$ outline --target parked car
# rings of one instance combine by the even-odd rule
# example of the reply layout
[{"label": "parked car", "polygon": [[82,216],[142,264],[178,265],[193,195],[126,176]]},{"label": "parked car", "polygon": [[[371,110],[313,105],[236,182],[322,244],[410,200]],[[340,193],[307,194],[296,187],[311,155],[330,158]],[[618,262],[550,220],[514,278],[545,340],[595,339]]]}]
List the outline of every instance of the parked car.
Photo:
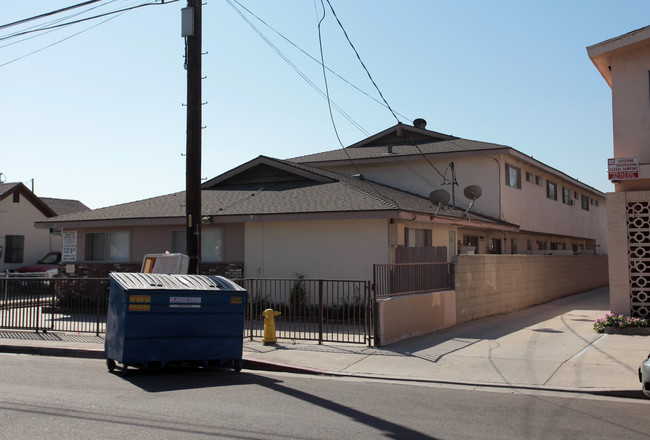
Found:
[{"label": "parked car", "polygon": [[642,363],[638,370],[639,375],[639,379],[642,384],[642,390],[644,394],[648,397],[650,397],[650,354],[647,359]]},{"label": "parked car", "polygon": [[20,267],[14,271],[15,273],[30,274],[41,276],[54,277],[58,272],[58,265],[61,260],[61,252],[49,252],[35,264]]}]

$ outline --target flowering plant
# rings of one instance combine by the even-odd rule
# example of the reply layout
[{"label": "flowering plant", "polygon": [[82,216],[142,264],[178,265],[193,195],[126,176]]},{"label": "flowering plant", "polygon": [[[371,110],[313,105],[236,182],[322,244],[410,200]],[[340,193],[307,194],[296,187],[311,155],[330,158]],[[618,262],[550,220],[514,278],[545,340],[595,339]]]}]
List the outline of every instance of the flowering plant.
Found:
[{"label": "flowering plant", "polygon": [[616,315],[609,313],[611,314],[606,314],[604,319],[597,319],[592,326],[597,333],[603,333],[606,327],[622,328],[635,327],[646,327],[650,326],[647,319],[629,317],[622,315]]}]

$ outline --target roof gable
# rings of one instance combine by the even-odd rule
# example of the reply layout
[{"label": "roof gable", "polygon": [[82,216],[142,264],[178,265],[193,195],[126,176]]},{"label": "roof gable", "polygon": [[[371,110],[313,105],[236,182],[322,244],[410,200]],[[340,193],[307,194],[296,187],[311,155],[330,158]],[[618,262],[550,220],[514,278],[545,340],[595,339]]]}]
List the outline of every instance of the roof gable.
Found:
[{"label": "roof gable", "polygon": [[257,184],[263,183],[294,182],[302,181],[323,183],[334,181],[332,179],[315,170],[309,170],[304,167],[264,156],[259,157],[210,180],[206,182],[202,185],[202,190],[214,188],[215,186]]},{"label": "roof gable", "polygon": [[357,148],[393,144],[401,144],[428,143],[447,140],[459,139],[456,137],[404,124],[400,122],[396,125],[365,139],[346,148]]},{"label": "roof gable", "polygon": [[0,200],[3,200],[11,196],[12,197],[16,196],[23,197],[45,216],[49,218],[56,215],[55,211],[31,191],[22,183],[7,183],[0,185]]}]

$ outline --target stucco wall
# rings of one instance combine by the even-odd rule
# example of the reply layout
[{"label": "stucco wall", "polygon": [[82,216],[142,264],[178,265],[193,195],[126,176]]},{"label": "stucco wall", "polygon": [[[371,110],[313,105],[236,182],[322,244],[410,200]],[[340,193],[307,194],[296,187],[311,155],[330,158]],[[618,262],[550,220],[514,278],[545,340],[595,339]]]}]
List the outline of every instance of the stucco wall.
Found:
[{"label": "stucco wall", "polygon": [[388,244],[388,220],[372,220],[301,221],[283,222],[247,223],[245,227],[245,277],[282,278],[294,278],[296,271],[308,278],[367,280],[372,279],[372,264],[377,263],[390,263],[390,248]]},{"label": "stucco wall", "polygon": [[[129,261],[141,265],[144,255],[152,253],[162,253],[166,251],[172,251],[172,231],[184,231],[182,226],[164,226],[122,227],[94,228],[74,229],[77,233],[77,262],[85,261],[85,242],[86,234],[91,233],[121,231],[129,231]],[[224,253],[222,262],[231,262],[242,263],[244,256],[244,228],[243,224],[233,224],[205,225],[202,229],[217,228],[223,228],[224,232],[223,239]]]},{"label": "stucco wall", "polygon": [[[522,231],[529,231],[539,233],[550,233],[561,236],[588,238],[596,240],[598,254],[607,254],[606,198],[587,191],[568,180],[562,179],[557,176],[512,157],[501,156],[502,166],[502,196],[503,220],[519,225]],[[505,185],[505,164],[521,168],[521,188],[516,188]],[[557,192],[557,201],[547,197],[547,185],[549,181],[556,184]],[[563,203],[563,188],[568,188],[570,197],[570,203]],[[583,209],[581,203],[583,194],[589,198],[588,210]],[[533,183],[526,180],[526,172],[532,173],[533,177]],[[541,177],[542,185],[536,184],[535,177]]]},{"label": "stucco wall", "polygon": [[610,307],[611,313],[630,315],[631,309],[628,246],[628,238],[626,196],[635,194],[643,199],[650,201],[650,194],[644,192],[638,193],[616,192],[607,194],[607,210],[609,249]]},{"label": "stucco wall", "polygon": [[[13,202],[13,197],[9,196],[0,202],[0,244],[3,248],[2,255],[0,259],[0,271],[7,269],[14,269],[26,265],[35,263],[48,252],[61,249],[61,237],[49,236],[49,230],[45,229],[37,229],[33,226],[35,221],[45,220],[47,218],[25,198],[21,196],[18,203]],[[24,236],[24,251],[22,263],[8,264],[3,263],[6,250],[6,244],[5,239],[6,235],[20,235]]]},{"label": "stucco wall", "polygon": [[648,100],[648,71],[650,71],[650,46],[646,46],[633,50],[623,50],[612,54],[611,62],[614,147],[614,157],[638,157],[640,163],[650,162],[650,150],[646,147],[650,141],[650,110]]},{"label": "stucco wall", "polygon": [[381,299],[377,301],[376,316],[378,324],[375,346],[383,346],[417,336],[456,325],[456,300],[454,291],[441,291],[415,295],[411,295]]},{"label": "stucco wall", "polygon": [[459,255],[458,262],[455,267],[456,317],[458,323],[465,322],[501,313],[508,313],[565,296],[608,285],[609,280],[607,256],[545,256],[523,255]]},{"label": "stucco wall", "polygon": [[[596,240],[598,254],[607,254],[606,199],[597,193],[586,190],[571,180],[566,179],[512,155],[485,155],[453,157],[458,185],[455,189],[456,206],[465,209],[471,203],[463,194],[463,189],[470,185],[479,185],[482,189],[482,196],[475,201],[472,211],[519,225],[522,231]],[[420,158],[406,161],[408,168],[397,161],[356,165],[369,180],[375,181],[426,197],[435,188],[419,176],[435,176],[431,179],[438,185],[442,179],[432,168],[428,161]],[[506,163],[521,169],[521,188],[512,188],[505,184]],[[448,167],[450,158],[430,160],[436,168],[451,178],[451,173]],[[546,195],[546,180],[557,183],[558,200],[548,199]],[[324,167],[346,174],[354,174],[359,172],[348,165],[333,167]],[[562,187],[569,188],[573,205],[562,203]],[[526,171],[542,178],[542,186],[526,181]],[[581,198],[583,194],[590,198],[589,211],[581,209]],[[451,191],[451,186],[444,186],[446,190]]]},{"label": "stucco wall", "polygon": [[[442,177],[432,168],[431,163],[450,180],[452,176],[449,166],[450,158],[425,160],[420,157],[414,160],[399,158],[406,166],[397,160],[383,163],[357,164],[355,168],[348,165],[333,167],[322,167],[346,174],[356,174],[360,168],[362,173],[368,179],[426,197],[435,189],[443,188],[451,192],[451,186],[442,186]],[[491,156],[481,155],[472,157],[453,157],[456,178],[459,186],[455,188],[456,206],[465,210],[469,205],[470,201],[463,194],[463,189],[470,185],[478,185],[482,187],[483,193],[480,199],[476,200],[473,211],[482,213],[489,216],[499,218],[499,192],[498,188],[499,164]],[[428,176],[430,181],[424,180],[419,176]],[[438,187],[433,187],[431,181]]]}]

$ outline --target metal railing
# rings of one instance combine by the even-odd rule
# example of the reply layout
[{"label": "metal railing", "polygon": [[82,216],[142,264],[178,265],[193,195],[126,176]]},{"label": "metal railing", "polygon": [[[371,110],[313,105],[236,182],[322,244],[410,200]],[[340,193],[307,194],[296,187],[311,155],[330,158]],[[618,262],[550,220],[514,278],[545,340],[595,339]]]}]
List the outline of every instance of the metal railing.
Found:
[{"label": "metal railing", "polygon": [[[325,342],[371,343],[373,326],[370,287],[370,281],[285,279],[244,279],[236,281],[249,291],[249,303],[245,313],[245,337],[263,337],[263,320],[261,313],[268,307],[282,313],[276,319],[276,334],[278,338],[309,340]],[[19,277],[4,274],[0,279],[0,328],[42,331],[62,331],[100,334],[106,332],[106,316],[108,308],[109,278],[53,278]]]},{"label": "metal railing", "polygon": [[267,309],[272,309],[281,313],[276,319],[276,334],[277,338],[312,340],[320,342],[339,342],[371,344],[373,327],[370,288],[370,281],[299,279],[245,279],[236,281],[249,292],[249,305],[246,320],[246,338],[263,337],[263,323],[262,312]]},{"label": "metal railing", "polygon": [[453,265],[450,263],[407,263],[403,264],[379,264],[373,265],[373,283],[375,290],[375,294],[377,298],[403,295],[451,289],[453,288]]},{"label": "metal railing", "polygon": [[0,328],[48,331],[92,332],[98,335],[105,332],[106,314],[108,302],[108,278],[85,279],[68,279],[28,276],[14,276],[6,273],[0,280]]}]

